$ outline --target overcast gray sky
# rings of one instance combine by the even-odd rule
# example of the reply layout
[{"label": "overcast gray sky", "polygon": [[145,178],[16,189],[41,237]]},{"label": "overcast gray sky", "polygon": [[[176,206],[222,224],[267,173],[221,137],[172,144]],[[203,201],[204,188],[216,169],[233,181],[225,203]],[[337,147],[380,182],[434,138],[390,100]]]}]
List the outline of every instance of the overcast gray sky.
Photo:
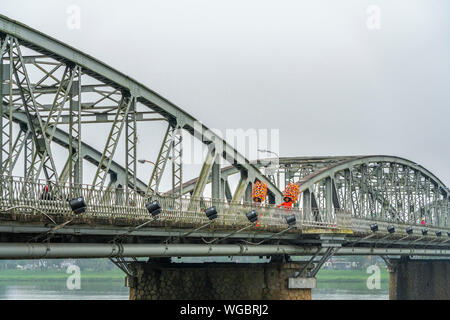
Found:
[{"label": "overcast gray sky", "polygon": [[[396,0],[377,1],[353,0],[265,1],[261,0],[193,1],[178,0],[138,1],[55,1],[1,0],[0,12],[69,44],[103,61],[141,82],[176,104],[212,128],[249,128],[280,129],[280,155],[289,156],[386,154],[408,158],[431,170],[446,184],[450,186],[450,91],[450,2],[446,0]],[[67,7],[74,4],[81,9],[80,29],[70,30],[67,26]],[[368,15],[367,8],[375,4],[380,10],[380,29],[370,29],[367,25]]]}]

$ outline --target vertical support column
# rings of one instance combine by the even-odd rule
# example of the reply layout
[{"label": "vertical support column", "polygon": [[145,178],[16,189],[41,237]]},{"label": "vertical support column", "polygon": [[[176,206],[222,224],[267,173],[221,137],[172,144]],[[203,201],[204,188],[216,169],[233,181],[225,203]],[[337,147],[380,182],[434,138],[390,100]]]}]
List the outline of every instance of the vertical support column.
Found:
[{"label": "vertical support column", "polygon": [[310,217],[311,217],[311,221],[321,222],[322,221],[320,209],[318,201],[317,202],[316,197],[314,191],[311,191],[311,213],[312,213]]},{"label": "vertical support column", "polygon": [[183,194],[182,185],[183,170],[182,169],[182,158],[183,154],[182,145],[182,127],[178,126],[172,130],[172,138],[173,142],[172,155],[172,188],[174,192],[174,198],[181,198]]},{"label": "vertical support column", "polygon": [[220,163],[220,160],[219,155],[214,162],[212,167],[211,180],[211,186],[212,198],[217,200],[221,199],[221,189],[222,185],[221,180]]},{"label": "vertical support column", "polygon": [[208,150],[205,161],[204,162],[201,170],[193,191],[192,194],[192,198],[196,199],[202,196],[205,187],[212,167],[215,162],[216,156],[215,149],[211,148],[208,148]]},{"label": "vertical support column", "polygon": [[285,187],[290,183],[292,178],[291,175],[291,171],[290,167],[286,167],[285,170],[285,182],[284,180],[285,184]]},{"label": "vertical support column", "polygon": [[121,101],[118,107],[117,113],[116,115],[107,140],[106,145],[104,150],[95,175],[92,184],[95,187],[99,188],[103,188],[104,184],[118,144],[120,139],[121,133],[127,118],[130,107],[133,102],[136,99],[124,93],[123,92]]},{"label": "vertical support column", "polygon": [[[375,198],[380,191],[382,187],[383,173],[382,163],[378,163],[378,166],[376,170],[377,183],[377,188],[375,196]],[[375,204],[376,203],[378,207],[377,213],[378,211],[378,217],[382,219],[383,219],[384,215],[384,204],[379,205],[379,200],[378,202],[376,198]]]},{"label": "vertical support column", "polygon": [[189,211],[193,211],[200,210],[200,204],[203,194],[204,189],[207,183],[208,178],[211,170],[216,158],[216,153],[214,148],[210,145],[199,176],[193,190],[190,201],[189,207]]},{"label": "vertical support column", "polygon": [[[116,189],[118,188],[119,184],[117,177],[117,174],[113,173],[109,173],[109,182],[103,195],[102,202],[105,203],[113,204],[112,199],[116,197],[117,196]],[[120,201],[119,203],[117,198],[116,200],[116,204],[120,204]]]},{"label": "vertical support column", "polygon": [[366,217],[365,212],[365,203],[364,199],[365,193],[365,166],[364,164],[360,166],[360,173],[361,177],[358,180],[358,187],[359,191],[358,198],[358,204],[359,204],[358,208],[360,217]]},{"label": "vertical support column", "polygon": [[[12,59],[13,59],[12,50],[10,43],[11,39],[7,35],[4,40],[0,44],[0,121],[0,158],[1,174],[5,175],[12,176],[12,165],[11,158],[13,150],[12,143],[13,138],[12,133],[12,117],[13,103],[12,88],[13,84],[12,77],[13,64]],[[2,189],[0,193],[6,200],[11,194],[12,185],[8,182],[0,187]],[[4,114],[3,100],[5,96],[8,96],[8,115]],[[9,65],[4,65],[4,57],[9,56]]]},{"label": "vertical support column", "polygon": [[[5,158],[3,155],[3,146],[4,138],[5,138],[3,133],[4,121],[3,96],[4,98],[3,87],[3,74],[4,70],[3,63],[3,56],[4,52],[6,49],[6,44],[4,44],[4,42],[0,37],[0,129],[1,127],[0,134],[0,170],[2,174],[7,169],[3,167],[4,160],[8,159],[8,157]],[[0,195],[3,199],[3,193],[5,188],[1,186]]]},{"label": "vertical support column", "polygon": [[311,193],[309,189],[308,189],[303,192],[303,220],[307,220],[306,221],[310,220],[311,214]]},{"label": "vertical support column", "polygon": [[228,202],[229,204],[232,200],[232,195],[230,187],[227,179],[222,179],[224,187],[223,188],[224,197]]},{"label": "vertical support column", "polygon": [[332,196],[332,179],[331,177],[327,177],[325,180],[325,195],[326,199],[325,203],[326,209],[326,219],[325,221],[329,222],[332,216],[333,209]]},{"label": "vertical support column", "polygon": [[220,191],[221,189],[220,198],[222,200],[227,199],[226,194],[226,189],[225,191],[226,185],[226,181],[221,175],[220,180]]},{"label": "vertical support column", "polygon": [[[3,83],[4,79],[3,75],[4,71],[3,60],[3,55],[6,48],[6,43],[4,48],[3,49],[4,42],[0,37],[0,104],[1,102],[0,109],[0,128],[2,129],[0,133],[0,144],[1,148],[0,153],[0,165],[3,165],[4,160],[3,151],[3,143],[4,139],[3,129],[4,119],[3,121],[4,116],[3,99],[4,95],[3,88]],[[1,170],[3,171],[6,169],[2,167]]]},{"label": "vertical support column", "polygon": [[[0,157],[1,173],[5,175],[12,175],[12,168],[10,158],[13,150],[12,143],[13,139],[12,132],[12,113],[13,107],[12,86],[13,82],[11,81],[12,77],[12,62],[11,47],[8,46],[9,42],[9,37],[6,37],[5,40],[0,43],[0,100],[1,104],[0,115],[0,126],[1,130],[0,135]],[[4,113],[3,100],[7,96],[8,104],[8,109],[7,114]],[[4,58],[9,56],[10,58],[10,64],[4,64]]]},{"label": "vertical support column", "polygon": [[[131,193],[129,192],[131,184],[134,191],[136,190],[137,180],[136,176],[137,164],[137,135],[136,112],[136,101],[133,99],[128,115],[126,119],[126,158],[125,160],[127,173],[126,176],[126,183],[127,197],[130,193],[134,196],[134,192]],[[134,201],[134,199],[130,199],[128,200]]]},{"label": "vertical support column", "polygon": [[171,135],[172,130],[170,124],[169,124],[165,133],[161,147],[151,175],[146,194],[149,195],[152,193],[157,194],[162,175],[163,175],[166,165],[173,147],[172,133]]},{"label": "vertical support column", "polygon": [[445,204],[443,218],[443,223],[444,225],[448,225],[450,223],[449,219],[450,215],[450,195],[446,194],[444,198]]},{"label": "vertical support column", "polygon": [[233,196],[232,201],[233,204],[239,203],[243,197],[247,187],[248,183],[248,173],[245,171],[241,171],[241,175],[240,179]]},{"label": "vertical support column", "polygon": [[433,185],[433,212],[435,217],[434,218],[434,223],[436,226],[440,226],[441,225],[439,212],[440,210],[438,203],[439,204],[438,198],[439,200],[439,192],[438,187],[437,185]]},{"label": "vertical support column", "polygon": [[277,181],[276,185],[278,189],[281,189],[280,180],[280,170],[281,170],[279,166],[278,165],[277,172]]},{"label": "vertical support column", "polygon": [[[76,185],[79,185],[83,183],[83,164],[82,166],[83,159],[82,155],[81,118],[82,103],[81,90],[81,82],[82,74],[81,67],[77,66],[73,69],[75,81],[74,81],[71,89],[70,106],[69,129],[69,164],[69,178],[71,189]],[[77,100],[73,99],[77,96]]]},{"label": "vertical support column", "polygon": [[426,180],[427,198],[426,204],[425,209],[426,207],[426,212],[429,217],[430,224],[435,224],[435,218],[433,212],[433,197],[431,187],[431,179],[427,178]]},{"label": "vertical support column", "polygon": [[[123,186],[115,183],[114,185],[112,185],[114,190],[115,190],[115,195],[116,205],[123,205],[124,199],[124,190]],[[115,188],[114,186],[115,185]]]},{"label": "vertical support column", "polygon": [[247,185],[245,192],[245,196],[244,198],[245,202],[250,202],[252,201],[251,197],[253,184],[251,183],[253,182],[249,182]]},{"label": "vertical support column", "polygon": [[332,193],[333,207],[336,209],[341,209],[341,205],[338,193],[336,186],[336,181],[334,178],[332,181]]},{"label": "vertical support column", "polygon": [[30,169],[31,171],[32,159],[33,155],[35,151],[34,142],[32,137],[30,133],[26,138],[25,146],[24,151],[24,176],[26,176],[26,174]]}]

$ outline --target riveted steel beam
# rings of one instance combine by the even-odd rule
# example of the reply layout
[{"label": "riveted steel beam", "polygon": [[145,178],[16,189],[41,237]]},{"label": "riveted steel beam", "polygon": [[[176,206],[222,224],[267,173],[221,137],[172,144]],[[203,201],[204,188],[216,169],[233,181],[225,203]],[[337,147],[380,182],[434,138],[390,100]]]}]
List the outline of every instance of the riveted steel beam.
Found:
[{"label": "riveted steel beam", "polygon": [[[72,187],[83,183],[83,172],[82,141],[81,110],[81,106],[82,102],[81,98],[82,74],[82,70],[78,65],[73,70],[73,84],[71,92],[70,101],[69,133],[69,146],[68,169],[70,180],[69,182]],[[74,100],[76,96],[77,100]]]},{"label": "riveted steel beam", "polygon": [[35,153],[31,165],[38,168],[34,180],[38,179],[41,170],[44,166],[46,172],[53,172],[53,174],[47,178],[51,181],[55,179],[58,181],[56,171],[51,171],[54,166],[54,160],[50,150],[50,145],[53,139],[57,124],[62,114],[62,108],[68,100],[75,73],[68,67],[66,67],[63,74],[60,84],[47,118],[41,132],[38,133],[39,139],[43,139],[49,147],[42,151]]},{"label": "riveted steel beam", "polygon": [[171,134],[173,143],[172,150],[172,188],[175,192],[173,193],[174,197],[180,197],[184,194],[182,189],[183,187],[182,179],[183,181],[183,167],[182,163],[183,151],[183,146],[182,142],[183,140],[182,131],[181,127],[177,127],[172,130]]},{"label": "riveted steel beam", "polygon": [[25,129],[26,130],[19,130],[13,145],[11,155],[6,159],[3,162],[0,174],[5,175],[12,175],[12,172],[23,149],[26,144],[27,140],[30,136],[30,134],[31,134],[29,130]]},{"label": "riveted steel beam", "polygon": [[208,151],[198,178],[193,191],[192,194],[192,198],[196,199],[202,196],[205,187],[212,168],[216,158],[217,157],[215,149],[209,149]]},{"label": "riveted steel beam", "polygon": [[233,159],[233,165],[242,167],[263,182],[267,183],[269,190],[281,199],[281,193],[276,186],[243,156],[227,143],[217,134],[209,130],[204,125],[196,126],[197,120],[183,110],[146,87],[127,76],[111,68],[105,64],[81,52],[15,21],[11,20],[4,16],[0,16],[0,31],[18,38],[28,47],[42,54],[50,55],[57,60],[64,63],[71,63],[75,65],[79,65],[85,73],[102,82],[122,91],[128,91],[134,96],[136,96],[139,102],[164,116],[171,123],[183,123],[182,128],[193,135],[197,134],[203,137],[203,142],[208,144],[213,142],[224,146],[223,151],[225,159]]},{"label": "riveted steel beam", "polygon": [[173,146],[173,141],[171,133],[171,125],[169,124],[163,138],[162,144],[155,163],[150,180],[148,184],[148,188],[146,194],[149,195],[153,193],[158,193],[158,188],[168,160],[171,154]]},{"label": "riveted steel beam", "polygon": [[220,199],[222,198],[222,194],[221,187],[222,189],[221,176],[220,164],[218,161],[214,161],[214,162],[211,169],[211,198],[214,199]]},{"label": "riveted steel beam", "polygon": [[[82,158],[95,166],[99,165],[102,155],[103,154],[86,143],[82,142]],[[54,135],[53,142],[64,148],[69,148],[70,144],[69,133],[57,128]],[[110,167],[109,172],[116,175],[121,184],[125,185],[127,170],[116,162],[112,160]],[[24,147],[25,159],[26,159],[24,173],[28,172],[30,170],[31,158],[35,151],[34,141],[31,139],[27,139],[26,149]],[[13,121],[24,126],[28,126],[28,120],[25,114],[20,112],[13,112]],[[140,192],[145,193],[147,189],[147,185],[139,179],[137,181],[137,187]],[[4,105],[3,110],[6,115],[9,115],[8,107]],[[74,148],[78,147],[76,141],[73,141],[72,147]]]},{"label": "riveted steel beam", "polygon": [[134,97],[123,97],[118,111],[114,122],[109,133],[105,147],[92,183],[94,187],[99,188],[103,188],[106,180],[107,175],[120,138],[121,133],[127,118],[131,106],[135,99]]},{"label": "riveted steel beam", "polygon": [[241,176],[232,198],[231,202],[235,204],[235,203],[239,203],[243,198],[246,190],[250,181],[246,171],[241,171]]},{"label": "riveted steel beam", "polygon": [[[45,132],[44,128],[44,124],[39,113],[33,90],[30,85],[28,74],[22,56],[19,42],[16,38],[11,38],[10,43],[10,56],[11,66],[13,70],[15,80],[15,84],[19,89],[21,93],[21,98],[25,112],[27,116],[29,124],[29,128],[32,134],[37,150],[40,154],[45,153],[48,157],[49,163],[43,166],[46,178],[49,184],[55,177],[57,181],[57,173],[50,149],[49,141],[41,135]],[[26,178],[38,179],[33,161],[32,165],[26,177]],[[37,119],[37,127],[35,127],[34,119]],[[48,162],[46,158],[44,162]]]},{"label": "riveted steel beam", "polygon": [[126,118],[125,147],[126,148],[125,159],[126,167],[129,173],[126,176],[126,184],[125,186],[126,190],[132,189],[136,190],[137,172],[137,136],[136,109],[136,101],[134,100],[131,105],[128,114]]}]

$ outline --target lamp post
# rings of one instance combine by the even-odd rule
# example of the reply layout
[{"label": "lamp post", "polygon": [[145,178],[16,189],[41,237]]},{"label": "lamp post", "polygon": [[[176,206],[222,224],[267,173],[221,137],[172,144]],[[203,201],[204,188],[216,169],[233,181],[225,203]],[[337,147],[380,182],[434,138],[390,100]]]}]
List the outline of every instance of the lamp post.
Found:
[{"label": "lamp post", "polygon": [[156,166],[157,165],[153,162],[145,159],[142,159],[138,160],[138,162],[143,164],[148,163],[152,164]]},{"label": "lamp post", "polygon": [[279,155],[276,153],[272,151],[263,149],[259,149],[256,151],[263,153],[265,153],[274,154],[278,160],[277,173],[277,187],[280,188],[280,180],[279,163]]},{"label": "lamp post", "polygon": [[[151,180],[153,179],[153,175],[155,174],[157,166],[154,162],[144,159],[139,159],[138,162],[142,164],[149,163],[153,165],[154,165],[154,167]],[[157,190],[152,190],[157,194],[158,194]],[[151,183],[152,182],[150,182],[149,187]],[[157,189],[157,188],[158,187],[154,188]]]},{"label": "lamp post", "polygon": [[258,152],[262,152],[274,154],[278,159],[279,157],[280,156],[276,153],[272,151],[264,149],[258,149]]}]

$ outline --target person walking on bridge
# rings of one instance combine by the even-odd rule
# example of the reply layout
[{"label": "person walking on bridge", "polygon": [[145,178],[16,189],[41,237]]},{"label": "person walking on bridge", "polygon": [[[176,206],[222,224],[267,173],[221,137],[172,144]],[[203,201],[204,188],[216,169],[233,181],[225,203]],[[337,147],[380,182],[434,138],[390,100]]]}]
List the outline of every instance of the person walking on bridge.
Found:
[{"label": "person walking on bridge", "polygon": [[278,208],[283,207],[287,210],[291,210],[294,204],[298,199],[299,195],[299,190],[300,188],[298,184],[290,183],[286,186],[286,187],[283,193],[284,199],[283,197],[284,202],[277,206]]},{"label": "person walking on bridge", "polygon": [[422,225],[425,226],[426,226],[426,224],[425,217],[422,217],[421,222]]},{"label": "person walking on bridge", "polygon": [[290,210],[293,206],[293,202],[291,198],[289,197],[284,197],[284,202],[277,206],[277,208],[283,207],[287,210]]}]

